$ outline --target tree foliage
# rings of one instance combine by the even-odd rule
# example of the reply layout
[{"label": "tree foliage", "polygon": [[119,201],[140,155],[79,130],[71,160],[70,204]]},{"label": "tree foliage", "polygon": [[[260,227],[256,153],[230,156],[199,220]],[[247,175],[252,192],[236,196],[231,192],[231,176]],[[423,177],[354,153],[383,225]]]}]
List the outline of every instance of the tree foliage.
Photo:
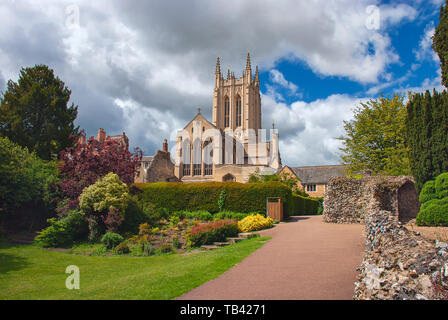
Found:
[{"label": "tree foliage", "polygon": [[370,99],[367,103],[362,103],[354,109],[354,119],[351,121],[344,121],[345,136],[339,138],[343,143],[343,147],[339,148],[343,153],[342,157],[342,162],[348,166],[348,173],[353,175],[357,172],[361,172],[366,169],[371,170],[373,174],[404,175],[410,174],[410,169],[408,153],[408,148],[406,144],[406,128],[405,124],[406,114],[406,108],[403,103],[404,97],[400,94],[394,94],[393,98],[387,98],[382,96],[377,99]]},{"label": "tree foliage", "polygon": [[0,101],[0,134],[36,153],[41,159],[50,160],[52,154],[57,154],[65,148],[73,145],[73,137],[77,134],[78,128],[75,128],[74,121],[77,116],[77,106],[72,105],[68,108],[71,92],[59,78],[54,76],[54,72],[45,65],[36,65],[35,67],[22,69],[17,83],[11,80],[7,83],[7,89]]},{"label": "tree foliage", "polygon": [[433,46],[432,46],[434,50],[438,55],[440,59],[441,63],[442,75],[442,84],[446,87],[448,87],[448,0],[446,0],[444,7],[442,4],[439,19],[439,25],[436,27],[434,36],[433,37]]},{"label": "tree foliage", "polygon": [[48,205],[52,199],[58,179],[58,171],[55,162],[42,160],[33,153],[30,153],[27,148],[22,147],[11,141],[5,137],[0,137],[0,209],[7,211],[12,211],[25,203],[34,201],[43,200]]},{"label": "tree foliage", "polygon": [[[61,190],[63,197],[71,199],[76,202],[83,189],[93,184],[100,178],[112,172],[118,175],[121,181],[129,185],[133,183],[141,162],[142,156],[142,151],[137,148],[133,154],[118,141],[108,140],[102,143],[92,137],[85,143],[77,143],[74,147],[70,147],[60,153],[60,158],[61,162],[59,166],[62,180],[59,186]],[[85,136],[85,133],[81,130],[80,137]]]},{"label": "tree foliage", "polygon": [[432,180],[442,173],[448,171],[448,95],[447,91],[440,93],[434,90],[432,95],[428,90],[424,93],[412,94],[407,105],[407,115],[406,119],[407,133],[407,139],[410,149],[410,164],[412,173],[416,180],[416,187],[420,191],[426,181]]}]

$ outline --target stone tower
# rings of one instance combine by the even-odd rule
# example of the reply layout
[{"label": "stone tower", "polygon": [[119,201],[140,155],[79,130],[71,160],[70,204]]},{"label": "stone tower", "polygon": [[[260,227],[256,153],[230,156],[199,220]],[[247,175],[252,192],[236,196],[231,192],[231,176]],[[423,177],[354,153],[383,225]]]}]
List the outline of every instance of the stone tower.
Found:
[{"label": "stone tower", "polygon": [[215,86],[213,96],[213,101],[212,122],[216,127],[225,131],[229,129],[236,130],[240,130],[253,129],[257,132],[261,127],[261,100],[260,96],[258,67],[257,65],[255,75],[253,78],[249,52],[247,56],[246,66],[241,78],[236,78],[233,72],[227,71],[227,77],[225,80],[221,72],[220,61],[218,57],[217,61],[215,75]]}]

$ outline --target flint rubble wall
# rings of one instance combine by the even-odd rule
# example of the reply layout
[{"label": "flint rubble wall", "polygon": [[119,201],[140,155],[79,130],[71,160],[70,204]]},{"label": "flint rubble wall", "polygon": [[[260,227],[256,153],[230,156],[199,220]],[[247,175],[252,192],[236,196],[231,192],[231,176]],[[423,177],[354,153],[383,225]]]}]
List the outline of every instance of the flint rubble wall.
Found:
[{"label": "flint rubble wall", "polygon": [[403,224],[417,215],[419,209],[418,196],[415,191],[413,178],[409,177],[370,177],[363,179],[352,179],[338,177],[330,179],[324,199],[324,221],[330,223],[364,223],[366,236],[365,249],[365,254],[359,270],[358,280],[355,284],[354,299],[359,300],[369,299],[388,300],[394,300],[415,299],[419,300],[432,299],[448,299],[448,243],[434,242],[424,238],[418,233],[407,229]]}]

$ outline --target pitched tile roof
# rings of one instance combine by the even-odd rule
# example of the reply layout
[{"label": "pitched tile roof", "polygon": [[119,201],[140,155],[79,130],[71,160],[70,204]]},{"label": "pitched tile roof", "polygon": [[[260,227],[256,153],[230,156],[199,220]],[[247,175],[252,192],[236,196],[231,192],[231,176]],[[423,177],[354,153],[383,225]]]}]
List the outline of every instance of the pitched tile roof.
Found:
[{"label": "pitched tile roof", "polygon": [[346,166],[342,165],[327,165],[323,166],[316,166],[294,167],[289,167],[296,175],[300,180],[302,184],[324,184],[328,183],[329,179],[335,176],[339,176],[344,177],[346,176],[345,172]]}]

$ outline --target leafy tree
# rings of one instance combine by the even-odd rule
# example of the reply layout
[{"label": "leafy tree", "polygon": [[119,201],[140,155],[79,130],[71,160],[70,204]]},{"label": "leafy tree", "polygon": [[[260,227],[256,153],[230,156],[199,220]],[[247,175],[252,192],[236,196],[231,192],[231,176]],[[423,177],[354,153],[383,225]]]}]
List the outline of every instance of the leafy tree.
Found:
[{"label": "leafy tree", "polygon": [[77,115],[77,107],[72,104],[69,108],[67,105],[70,99],[71,92],[59,78],[54,76],[54,72],[45,65],[37,65],[32,68],[22,68],[18,82],[10,80],[7,85],[7,89],[0,101],[0,135],[5,136],[22,146],[26,147],[43,159],[50,160],[52,154],[56,154],[73,144],[73,137],[78,133],[78,128],[73,125]]},{"label": "leafy tree", "polygon": [[25,203],[42,200],[49,205],[56,191],[54,187],[58,181],[58,171],[55,162],[51,162],[43,161],[33,153],[30,153],[27,148],[22,147],[11,141],[5,137],[0,137],[0,209],[11,213]]},{"label": "leafy tree", "polygon": [[[60,153],[60,158],[61,162],[59,166],[61,177],[61,183],[59,184],[63,197],[72,199],[67,208],[73,208],[77,206],[79,196],[85,188],[93,184],[100,178],[112,172],[118,175],[121,181],[129,185],[133,183],[141,162],[142,156],[142,151],[137,148],[133,154],[118,141],[106,140],[103,144],[91,137],[86,143],[78,142],[74,147],[70,147]],[[78,141],[84,140],[85,134],[82,130]]]},{"label": "leafy tree", "polygon": [[434,50],[438,55],[440,59],[441,63],[442,75],[442,84],[446,87],[448,87],[448,0],[446,0],[444,7],[442,4],[439,19],[439,25],[436,27],[434,36],[433,37],[433,46],[432,46]]},{"label": "leafy tree", "polygon": [[408,148],[406,144],[406,128],[405,124],[406,114],[406,109],[403,103],[404,96],[395,93],[392,98],[381,97],[377,99],[371,99],[367,103],[363,103],[354,109],[354,119],[351,121],[344,121],[345,136],[339,138],[343,143],[343,147],[339,149],[344,153],[341,157],[344,164],[348,165],[348,173],[352,175],[367,169],[372,171],[373,174],[404,175],[410,174],[410,169],[408,153]]}]

